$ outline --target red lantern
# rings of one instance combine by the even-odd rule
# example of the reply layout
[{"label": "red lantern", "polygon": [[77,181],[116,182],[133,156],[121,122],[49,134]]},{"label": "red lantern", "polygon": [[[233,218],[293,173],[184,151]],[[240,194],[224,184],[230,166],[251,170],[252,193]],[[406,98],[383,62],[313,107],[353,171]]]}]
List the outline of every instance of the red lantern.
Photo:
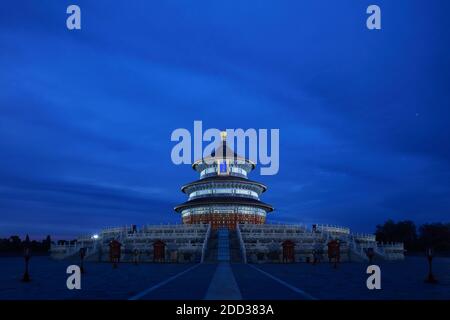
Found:
[{"label": "red lantern", "polygon": [[338,240],[332,240],[327,244],[328,248],[328,257],[330,264],[333,260],[334,262],[334,268],[337,268],[337,263],[339,263],[340,259],[340,244]]},{"label": "red lantern", "polygon": [[372,263],[372,260],[374,256],[374,248],[370,247],[368,248],[367,248],[366,252],[365,252],[369,260],[369,263]]},{"label": "red lantern", "polygon": [[118,241],[116,240],[112,240],[109,245],[110,249],[110,260],[113,265],[113,268],[117,268],[117,264],[120,262],[121,252],[121,248],[122,244]]},{"label": "red lantern", "polygon": [[283,262],[285,262],[290,263],[295,262],[295,243],[291,240],[286,240],[282,243],[283,253]]}]

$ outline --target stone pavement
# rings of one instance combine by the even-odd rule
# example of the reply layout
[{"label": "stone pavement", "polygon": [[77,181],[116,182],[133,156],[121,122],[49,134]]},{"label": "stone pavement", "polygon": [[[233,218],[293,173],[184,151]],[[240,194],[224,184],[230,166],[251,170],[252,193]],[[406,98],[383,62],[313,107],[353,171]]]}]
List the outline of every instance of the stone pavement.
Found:
[{"label": "stone pavement", "polygon": [[229,263],[220,262],[217,267],[205,297],[206,300],[241,300],[242,298],[239,288],[237,284],[232,270]]},{"label": "stone pavement", "polygon": [[256,265],[234,264],[140,264],[121,264],[114,270],[109,263],[96,263],[90,262],[85,264],[86,274],[82,275],[82,290],[67,290],[66,285],[66,267],[74,262],[52,260],[46,257],[32,257],[30,264],[31,283],[24,283],[20,281],[24,268],[23,258],[2,258],[0,260],[0,299],[158,299],[200,300],[205,299],[265,299],[269,300],[284,299],[296,300],[313,298],[326,299],[450,299],[450,258],[435,258],[433,266],[436,277],[440,282],[434,286],[423,282],[427,274],[427,264],[424,257],[412,257],[400,262],[380,262],[382,290],[367,290],[366,285],[366,264],[352,263],[342,263],[336,271],[327,262],[318,265],[302,264],[266,264]]},{"label": "stone pavement", "polygon": [[259,265],[261,269],[291,284],[300,288],[318,299],[437,299],[450,299],[450,258],[435,258],[433,262],[433,273],[440,282],[435,285],[424,283],[428,270],[427,260],[423,257],[411,257],[404,261],[380,262],[373,262],[381,267],[381,290],[368,290],[366,286],[367,276],[366,272],[367,264],[353,263],[342,263],[337,270],[332,268],[326,263],[315,265],[308,264],[286,265]]}]

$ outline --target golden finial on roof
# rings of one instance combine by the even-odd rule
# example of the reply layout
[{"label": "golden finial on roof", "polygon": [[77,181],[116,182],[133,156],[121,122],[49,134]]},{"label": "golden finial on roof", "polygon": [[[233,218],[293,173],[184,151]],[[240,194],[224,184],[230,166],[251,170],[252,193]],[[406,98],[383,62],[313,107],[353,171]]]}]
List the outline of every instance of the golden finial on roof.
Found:
[{"label": "golden finial on roof", "polygon": [[221,134],[221,137],[222,141],[226,141],[227,133],[226,131],[223,131],[219,134]]}]

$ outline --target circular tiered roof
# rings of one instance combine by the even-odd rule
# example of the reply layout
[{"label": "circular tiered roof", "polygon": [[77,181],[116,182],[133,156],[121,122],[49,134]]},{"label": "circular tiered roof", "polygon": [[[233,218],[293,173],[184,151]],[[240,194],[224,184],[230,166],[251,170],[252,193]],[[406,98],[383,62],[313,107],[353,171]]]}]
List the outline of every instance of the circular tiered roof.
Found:
[{"label": "circular tiered roof", "polygon": [[198,172],[199,165],[204,164],[211,164],[221,160],[239,161],[246,164],[250,165],[253,170],[257,165],[252,161],[238,155],[231,149],[227,146],[226,139],[226,135],[222,135],[222,141],[218,147],[214,150],[213,150],[209,156],[203,158],[196,161],[192,164],[192,168]]},{"label": "circular tiered roof", "polygon": [[[268,189],[264,184],[247,179],[247,174],[255,168],[256,164],[250,160],[236,154],[232,149],[227,146],[226,139],[226,134],[222,132],[222,140],[219,146],[208,156],[198,160],[192,165],[193,169],[200,173],[200,179],[182,186],[181,191],[190,196],[187,201],[176,206],[174,210],[183,215],[183,222],[192,223],[189,217],[194,214],[197,218],[200,214],[206,214],[211,213],[215,215],[223,215],[224,218],[212,218],[214,223],[227,223],[225,221],[235,221],[239,222],[248,221],[246,217],[251,216],[262,216],[262,219],[252,218],[255,223],[260,223],[264,221],[266,213],[273,211],[273,207],[259,200],[259,196]],[[202,222],[212,222],[203,218]],[[238,218],[231,218],[231,215],[237,215]]]}]

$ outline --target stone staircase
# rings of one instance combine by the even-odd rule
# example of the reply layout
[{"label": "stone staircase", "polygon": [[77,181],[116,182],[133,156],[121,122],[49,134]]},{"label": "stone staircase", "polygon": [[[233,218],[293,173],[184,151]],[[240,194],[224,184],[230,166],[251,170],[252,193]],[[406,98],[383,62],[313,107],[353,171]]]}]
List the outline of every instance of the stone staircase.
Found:
[{"label": "stone staircase", "polygon": [[217,260],[219,262],[229,262],[230,260],[230,249],[229,232],[227,228],[220,228],[217,232],[218,237]]},{"label": "stone staircase", "polygon": [[225,228],[220,228],[217,230],[211,231],[207,246],[206,251],[204,262],[208,263],[219,262],[226,262],[239,263],[243,261],[242,252],[241,252],[239,239],[236,231]]},{"label": "stone staircase", "polygon": [[240,263],[244,262],[243,255],[241,248],[240,242],[237,231],[233,230],[230,230],[229,234],[230,234],[229,238],[230,244],[230,261],[234,263]]},{"label": "stone staircase", "polygon": [[218,230],[211,230],[209,239],[208,240],[204,262],[216,262],[217,260],[218,237],[217,231]]}]

